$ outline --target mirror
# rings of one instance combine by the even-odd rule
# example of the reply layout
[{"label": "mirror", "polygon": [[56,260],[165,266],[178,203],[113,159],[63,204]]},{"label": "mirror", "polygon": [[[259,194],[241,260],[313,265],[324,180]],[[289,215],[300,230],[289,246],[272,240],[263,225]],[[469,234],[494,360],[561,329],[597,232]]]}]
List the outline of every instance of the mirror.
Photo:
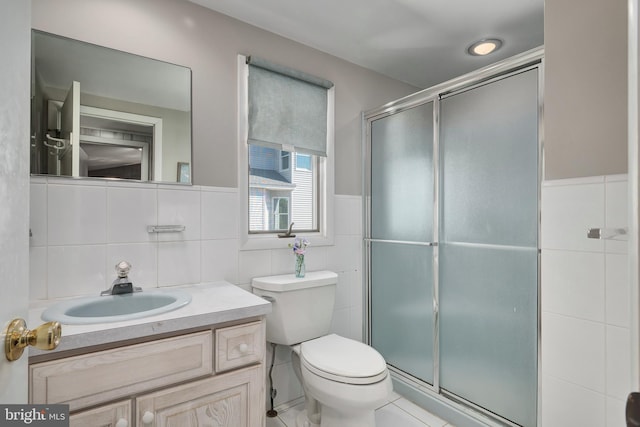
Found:
[{"label": "mirror", "polygon": [[114,178],[145,181],[191,183],[191,69],[184,67],[39,31],[32,30],[31,145],[31,173],[57,176]]}]

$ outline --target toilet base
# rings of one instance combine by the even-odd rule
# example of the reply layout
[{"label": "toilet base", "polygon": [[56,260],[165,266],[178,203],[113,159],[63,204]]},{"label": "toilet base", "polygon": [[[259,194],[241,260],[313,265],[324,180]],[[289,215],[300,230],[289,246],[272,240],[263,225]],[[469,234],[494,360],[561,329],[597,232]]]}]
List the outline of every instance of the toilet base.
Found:
[{"label": "toilet base", "polygon": [[301,411],[296,418],[296,427],[344,427],[348,425],[350,427],[371,427],[375,426],[375,416],[373,412],[359,415],[358,417],[337,412],[328,408],[323,408],[321,415],[321,423],[317,424],[312,422],[308,419],[306,410]]},{"label": "toilet base", "polygon": [[308,420],[306,408],[298,414],[296,418],[296,427],[321,427],[320,424],[312,423],[309,419]]}]

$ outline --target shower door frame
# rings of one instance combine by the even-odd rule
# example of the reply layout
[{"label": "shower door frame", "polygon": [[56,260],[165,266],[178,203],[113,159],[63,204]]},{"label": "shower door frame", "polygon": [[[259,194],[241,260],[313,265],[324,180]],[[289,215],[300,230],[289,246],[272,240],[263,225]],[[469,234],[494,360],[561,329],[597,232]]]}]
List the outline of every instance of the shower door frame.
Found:
[{"label": "shower door frame", "polygon": [[371,147],[372,143],[371,126],[374,121],[433,101],[433,242],[419,243],[434,247],[433,264],[433,385],[421,380],[390,365],[391,376],[396,380],[425,392],[430,396],[481,422],[499,425],[504,425],[517,427],[518,425],[458,396],[453,395],[440,388],[439,304],[439,254],[438,250],[440,221],[440,143],[439,139],[440,117],[440,101],[443,97],[502,79],[518,73],[534,69],[538,71],[538,154],[537,271],[537,339],[537,381],[536,424],[541,427],[541,264],[540,235],[541,185],[544,174],[543,146],[544,141],[543,112],[544,48],[540,47],[504,60],[368,111],[362,113],[363,228],[363,271],[364,293],[363,309],[364,313],[363,332],[365,340],[370,345],[372,341],[371,278],[371,244],[377,242],[382,243],[417,244],[416,242],[394,241],[375,239],[371,238]]}]

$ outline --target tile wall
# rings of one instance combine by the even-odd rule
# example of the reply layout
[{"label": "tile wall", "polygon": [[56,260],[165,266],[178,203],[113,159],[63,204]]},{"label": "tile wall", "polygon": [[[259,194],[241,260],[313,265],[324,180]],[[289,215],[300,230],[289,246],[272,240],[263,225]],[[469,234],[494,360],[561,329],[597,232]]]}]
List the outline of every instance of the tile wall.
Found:
[{"label": "tile wall", "polygon": [[624,405],[630,386],[630,311],[627,263],[627,242],[623,240],[595,240],[586,238],[587,229],[604,227],[621,228],[627,226],[627,175],[546,181],[542,189],[542,379],[542,427],[566,426],[597,427],[619,427],[624,425]]},{"label": "tile wall", "polygon": [[[32,177],[30,199],[30,298],[34,300],[98,294],[109,286],[115,277],[114,265],[122,259],[133,264],[130,276],[137,287],[160,287],[225,280],[247,289],[253,277],[293,272],[294,258],[289,249],[244,251],[239,250],[238,211],[238,191],[234,188],[131,183],[114,181],[44,177]],[[362,220],[361,197],[335,195],[335,233],[333,246],[309,247],[306,258],[307,271],[329,269],[340,274],[333,320],[332,331],[358,340],[362,339],[362,293],[361,288]],[[277,404],[298,400],[304,394],[292,370],[288,352],[279,348],[273,375],[278,390]],[[147,225],[186,225],[183,233],[152,234],[147,232]]]},{"label": "tile wall", "polygon": [[[236,189],[33,177],[31,181],[30,295],[32,299],[57,298],[100,293],[114,278],[113,266],[123,258],[133,265],[131,276],[137,286],[156,287],[225,280],[247,289],[252,277],[292,272],[294,260],[288,249],[239,251],[238,226],[238,193]],[[623,227],[627,225],[626,176],[616,175],[544,182],[542,193],[542,426],[573,425],[601,427],[623,425],[624,402],[629,391],[629,295],[625,241],[586,239],[586,229],[594,227]],[[307,270],[331,269],[340,275],[332,331],[359,340],[362,336],[362,294],[361,197],[337,195],[335,201],[335,246],[308,247]],[[273,373],[277,393],[275,406],[298,403],[304,393],[292,370],[288,349],[278,346]],[[145,227],[158,224],[179,224],[187,226],[180,234],[148,234]],[[267,362],[271,362],[271,351],[268,347]]]}]

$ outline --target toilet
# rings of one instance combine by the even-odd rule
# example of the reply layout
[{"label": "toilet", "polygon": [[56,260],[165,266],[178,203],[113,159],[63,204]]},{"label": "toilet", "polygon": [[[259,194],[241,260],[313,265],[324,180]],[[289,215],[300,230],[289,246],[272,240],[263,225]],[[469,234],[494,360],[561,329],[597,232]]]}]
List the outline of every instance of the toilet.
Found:
[{"label": "toilet", "polygon": [[272,312],[266,316],[266,333],[268,342],[289,346],[292,351],[292,362],[294,370],[304,389],[306,410],[299,415],[296,427],[375,427],[374,410],[384,404],[392,390],[392,383],[384,358],[373,348],[363,343],[334,334],[329,334],[338,277],[336,273],[329,271],[306,272],[305,278],[297,278],[292,274],[254,278],[252,282],[253,293],[272,302]]}]

